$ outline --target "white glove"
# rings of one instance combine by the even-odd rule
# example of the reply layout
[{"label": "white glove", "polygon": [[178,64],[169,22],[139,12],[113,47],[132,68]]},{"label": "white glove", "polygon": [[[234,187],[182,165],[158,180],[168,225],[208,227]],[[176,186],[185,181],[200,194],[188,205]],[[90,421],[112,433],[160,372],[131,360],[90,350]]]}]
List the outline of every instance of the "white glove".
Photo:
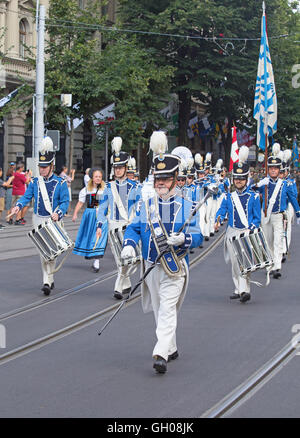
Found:
[{"label": "white glove", "polygon": [[169,245],[178,246],[182,245],[185,241],[185,234],[181,232],[182,233],[176,234],[178,233],[171,233],[167,240],[167,242]]},{"label": "white glove", "polygon": [[266,177],[264,178],[257,183],[257,187],[261,187],[269,184],[269,179],[270,178]]},{"label": "white glove", "polygon": [[132,245],[127,245],[122,249],[121,254],[121,258],[124,259],[128,259],[136,256],[135,251],[135,250]]},{"label": "white glove", "polygon": [[300,225],[300,217],[297,217],[297,225]]}]

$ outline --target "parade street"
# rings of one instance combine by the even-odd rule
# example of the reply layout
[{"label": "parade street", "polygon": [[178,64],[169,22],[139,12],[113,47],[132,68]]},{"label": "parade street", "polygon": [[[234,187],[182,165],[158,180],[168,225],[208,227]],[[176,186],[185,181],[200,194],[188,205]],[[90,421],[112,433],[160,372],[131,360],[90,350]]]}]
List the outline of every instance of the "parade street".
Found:
[{"label": "parade street", "polygon": [[[275,357],[294,338],[293,327],[300,322],[299,266],[300,228],[293,225],[290,256],[283,266],[281,280],[272,279],[267,289],[252,285],[251,300],[244,304],[229,299],[233,289],[230,265],[225,264],[223,254],[223,234],[226,223],[215,236],[189,256],[191,261],[205,251],[207,255],[191,265],[189,289],[178,318],[177,340],[179,359],[168,363],[167,374],[156,374],[152,367],[152,351],[155,340],[155,326],[153,313],[143,314],[138,291],[137,298],[119,312],[99,337],[98,333],[110,314],[101,314],[102,310],[121,303],[113,298],[115,266],[109,247],[100,263],[100,273],[91,272],[89,263],[84,258],[71,254],[55,278],[55,288],[48,298],[40,291],[41,277],[39,256],[26,234],[32,228],[29,220],[27,225],[22,227],[7,227],[1,231],[0,276],[0,324],[6,328],[6,348],[0,348],[0,378],[1,384],[0,417],[117,418],[195,418],[210,416],[210,410]],[[263,382],[258,383],[253,391],[244,396],[239,404],[235,403],[220,416],[249,418],[254,417],[300,417],[298,380],[300,359],[295,350],[293,354],[282,359]],[[71,238],[75,238],[79,222],[74,224],[68,216],[64,221]],[[265,271],[261,270],[251,278],[265,282]],[[133,277],[133,285],[139,280],[139,268]],[[86,323],[81,321],[99,313]],[[81,322],[74,330],[69,326]],[[206,250],[217,241],[211,252]]]}]

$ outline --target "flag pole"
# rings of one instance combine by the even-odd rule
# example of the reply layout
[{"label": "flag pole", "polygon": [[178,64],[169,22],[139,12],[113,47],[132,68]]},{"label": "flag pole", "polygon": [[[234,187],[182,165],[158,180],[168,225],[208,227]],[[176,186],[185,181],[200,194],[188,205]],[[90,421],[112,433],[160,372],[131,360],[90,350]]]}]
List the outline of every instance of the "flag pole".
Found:
[{"label": "flag pole", "polygon": [[[267,76],[266,67],[265,65],[264,74],[265,95],[264,103],[265,105],[265,125],[264,123],[265,131],[265,177],[269,176],[268,175],[267,162],[268,164],[268,116],[267,95]],[[266,218],[267,215],[267,184],[265,187],[264,212]],[[265,16],[266,9],[265,6],[265,1],[263,1],[262,7],[263,11],[263,15]],[[264,56],[266,56],[265,50],[264,52]],[[266,61],[265,59],[265,63],[266,65]]]}]

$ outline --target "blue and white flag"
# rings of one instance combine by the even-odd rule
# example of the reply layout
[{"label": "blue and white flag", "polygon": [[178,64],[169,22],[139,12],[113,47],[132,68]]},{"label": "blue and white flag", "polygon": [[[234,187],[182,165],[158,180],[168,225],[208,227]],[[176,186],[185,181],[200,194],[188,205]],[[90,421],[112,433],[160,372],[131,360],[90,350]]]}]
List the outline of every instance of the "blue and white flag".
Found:
[{"label": "blue and white flag", "polygon": [[261,27],[261,42],[258,67],[254,105],[254,117],[257,121],[257,138],[256,142],[260,149],[265,150],[265,134],[272,136],[277,130],[277,101],[274,77],[271,59],[268,42],[267,31],[265,8],[265,2],[263,2],[263,11]]},{"label": "blue and white flag", "polygon": [[296,137],[294,137],[293,145],[292,156],[292,160],[294,164],[295,167],[298,167],[298,162],[299,158],[298,147]]}]

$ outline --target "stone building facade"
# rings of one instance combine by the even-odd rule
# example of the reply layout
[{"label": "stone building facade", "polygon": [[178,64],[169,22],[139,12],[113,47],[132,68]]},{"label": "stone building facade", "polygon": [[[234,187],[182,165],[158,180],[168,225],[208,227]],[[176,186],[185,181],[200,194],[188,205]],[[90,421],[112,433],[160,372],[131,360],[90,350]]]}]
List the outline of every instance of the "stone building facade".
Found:
[{"label": "stone building facade", "polygon": [[[37,1],[32,0],[0,0],[0,40],[1,52],[5,54],[0,69],[0,77],[1,95],[5,96],[20,87],[20,77],[33,85],[35,84],[35,72],[26,60],[26,47],[30,47],[32,51],[36,53],[37,35],[35,21],[32,11]],[[11,113],[0,120],[0,165],[6,172],[9,162],[23,161],[26,163],[27,158],[32,157],[32,133],[26,120],[29,115],[20,111]],[[75,130],[74,145],[73,166],[77,171],[74,186],[74,194],[82,187],[84,169],[93,166],[103,166],[103,152],[93,151],[85,146],[92,142],[92,132],[85,122]],[[57,171],[63,165],[68,165],[69,150],[68,139],[61,136],[61,148],[57,155]],[[116,8],[116,0],[110,0],[103,13],[108,14],[108,24],[112,24],[115,20]],[[49,0],[40,0],[40,4],[44,5],[48,12]],[[78,0],[78,8],[84,8],[85,0]]]}]

